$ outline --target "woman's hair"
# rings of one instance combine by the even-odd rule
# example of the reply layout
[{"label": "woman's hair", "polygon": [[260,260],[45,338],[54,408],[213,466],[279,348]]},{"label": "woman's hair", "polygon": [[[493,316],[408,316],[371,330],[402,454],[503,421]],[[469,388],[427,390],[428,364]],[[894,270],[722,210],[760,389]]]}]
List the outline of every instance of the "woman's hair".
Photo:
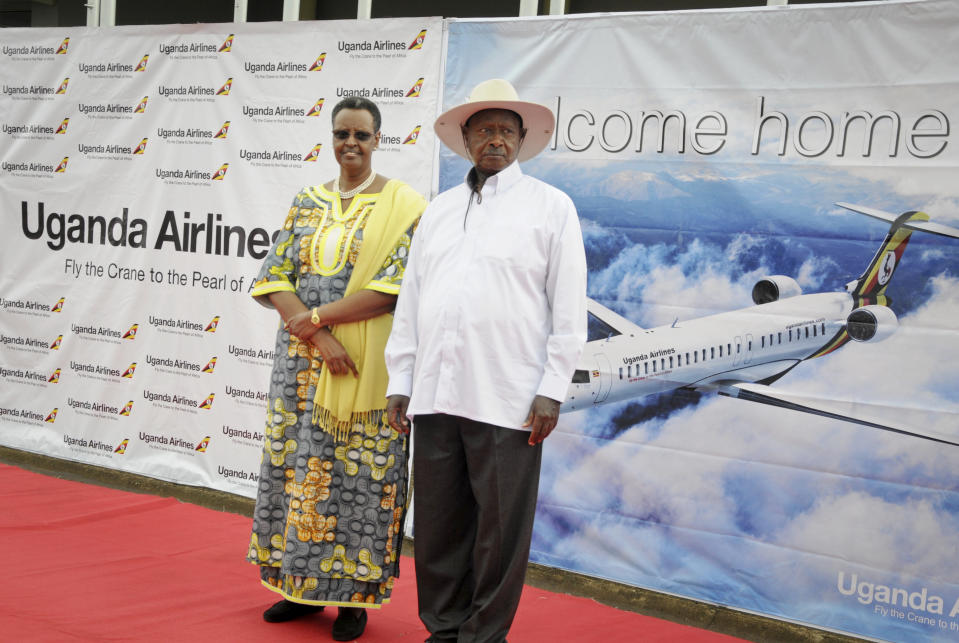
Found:
[{"label": "woman's hair", "polygon": [[337,114],[344,109],[367,110],[373,118],[374,128],[374,132],[380,131],[381,123],[381,114],[376,104],[372,101],[366,98],[357,96],[351,96],[341,100],[334,106],[331,117],[331,121],[335,121]]}]

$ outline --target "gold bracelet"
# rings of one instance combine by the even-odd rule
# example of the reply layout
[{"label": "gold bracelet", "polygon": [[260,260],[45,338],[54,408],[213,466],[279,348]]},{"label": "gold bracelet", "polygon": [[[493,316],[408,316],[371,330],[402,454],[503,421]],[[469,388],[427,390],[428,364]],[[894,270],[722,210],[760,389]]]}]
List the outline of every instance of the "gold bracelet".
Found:
[{"label": "gold bracelet", "polygon": [[312,310],[311,320],[312,324],[316,326],[320,326],[321,322],[320,318],[318,314],[318,308],[314,307]]}]

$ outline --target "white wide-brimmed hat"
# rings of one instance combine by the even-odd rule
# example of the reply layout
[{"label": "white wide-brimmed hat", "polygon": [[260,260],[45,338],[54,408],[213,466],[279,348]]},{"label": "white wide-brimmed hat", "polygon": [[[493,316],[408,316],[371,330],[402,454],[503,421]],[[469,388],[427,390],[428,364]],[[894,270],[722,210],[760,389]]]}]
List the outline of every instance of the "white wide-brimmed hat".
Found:
[{"label": "white wide-brimmed hat", "polygon": [[466,149],[461,128],[472,115],[485,109],[501,109],[510,110],[520,115],[524,127],[527,131],[524,141],[517,155],[517,160],[522,162],[533,158],[546,147],[555,128],[555,116],[549,108],[541,104],[519,100],[517,92],[509,82],[503,79],[489,79],[475,86],[464,103],[441,114],[434,124],[434,130],[441,141],[457,154],[471,161]]}]

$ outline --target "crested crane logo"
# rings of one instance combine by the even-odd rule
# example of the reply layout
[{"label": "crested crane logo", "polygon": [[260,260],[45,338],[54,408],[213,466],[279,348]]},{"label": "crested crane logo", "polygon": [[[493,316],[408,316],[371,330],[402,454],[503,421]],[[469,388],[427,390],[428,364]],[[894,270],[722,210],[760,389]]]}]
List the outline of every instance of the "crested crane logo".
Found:
[{"label": "crested crane logo", "polygon": [[138,325],[139,324],[135,323],[122,335],[121,339],[128,340],[135,340],[138,329]]},{"label": "crested crane logo", "polygon": [[61,43],[59,47],[57,48],[56,55],[63,55],[67,54],[70,40],[70,37],[66,37]]},{"label": "crested crane logo", "polygon": [[55,384],[59,383],[61,373],[61,369],[57,368],[51,375],[48,380],[49,383]]},{"label": "crested crane logo", "polygon": [[408,48],[410,50],[418,50],[422,48],[425,38],[427,31],[426,29],[422,29],[410,44]]},{"label": "crested crane logo", "polygon": [[310,162],[314,162],[317,160],[320,151],[322,147],[322,143],[317,143],[305,157],[304,155],[303,161]]},{"label": "crested crane logo", "polygon": [[226,120],[221,127],[213,137],[213,138],[217,139],[221,139],[226,140],[231,121]]},{"label": "crested crane logo", "polygon": [[134,113],[140,114],[144,113],[147,107],[149,96],[144,96],[135,108]]},{"label": "crested crane logo", "polygon": [[143,138],[133,151],[132,154],[135,155],[140,155],[144,154],[147,144],[148,138]]},{"label": "crested crane logo", "polygon": [[310,67],[308,71],[313,72],[317,72],[322,71],[326,56],[326,52],[323,52],[318,56],[314,62]]},{"label": "crested crane logo", "polygon": [[56,130],[55,134],[66,134],[69,124],[70,118],[66,116],[62,121],[60,125]]},{"label": "crested crane logo", "polygon": [[316,102],[306,115],[306,116],[310,117],[319,116],[321,112],[325,99],[320,97]]},{"label": "crested crane logo", "polygon": [[134,374],[137,364],[136,362],[132,362],[129,366],[123,373],[121,377],[124,378],[132,378]]},{"label": "crested crane logo", "polygon": [[222,181],[225,177],[230,163],[223,163],[219,169],[215,172],[211,179],[211,180],[216,181]]},{"label": "crested crane logo", "polygon": [[419,97],[423,85],[424,79],[423,77],[420,77],[414,84],[406,94],[406,97]]},{"label": "crested crane logo", "polygon": [[212,436],[207,436],[199,442],[195,448],[195,451],[200,452],[206,452],[210,442]]},{"label": "crested crane logo", "polygon": [[134,72],[144,72],[146,69],[149,57],[149,54],[145,54],[135,68]]},{"label": "crested crane logo", "polygon": [[214,333],[216,332],[218,325],[220,321],[220,315],[216,315],[209,323],[204,330],[205,332]]},{"label": "crested crane logo", "polygon": [[59,335],[50,345],[50,350],[59,350],[62,344],[63,335]]},{"label": "crested crane logo", "polygon": [[234,41],[234,34],[230,34],[222,44],[218,50],[218,52],[231,52]]},{"label": "crested crane logo", "polygon": [[213,374],[217,360],[217,356],[213,356],[207,364],[202,370],[203,373],[208,374]]},{"label": "crested crane logo", "polygon": [[124,416],[129,416],[132,412],[134,401],[130,399],[119,412],[119,415]]},{"label": "crested crane logo", "polygon": [[50,423],[54,423],[56,419],[59,409],[55,407],[47,416],[43,422]]},{"label": "crested crane logo", "polygon": [[65,301],[65,297],[60,297],[51,309],[51,312],[58,313],[62,312]]},{"label": "crested crane logo", "polygon": [[210,393],[207,397],[199,406],[200,409],[206,410],[210,410],[212,407],[215,395],[215,393]]},{"label": "crested crane logo", "polygon": [[66,77],[61,83],[56,91],[56,94],[61,95],[66,94],[69,86],[70,78]]},{"label": "crested crane logo", "polygon": [[114,451],[115,454],[121,455],[125,454],[126,449],[129,443],[129,438],[125,438],[117,446]]},{"label": "crested crane logo", "polygon": [[216,95],[220,96],[229,95],[232,88],[233,79],[232,77],[227,79],[223,86],[217,91]]},{"label": "crested crane logo", "polygon": [[417,125],[406,138],[403,142],[404,145],[414,145],[418,138],[421,129],[421,125]]},{"label": "crested crane logo", "polygon": [[66,155],[61,161],[54,171],[54,173],[63,173],[66,171],[69,159]]}]

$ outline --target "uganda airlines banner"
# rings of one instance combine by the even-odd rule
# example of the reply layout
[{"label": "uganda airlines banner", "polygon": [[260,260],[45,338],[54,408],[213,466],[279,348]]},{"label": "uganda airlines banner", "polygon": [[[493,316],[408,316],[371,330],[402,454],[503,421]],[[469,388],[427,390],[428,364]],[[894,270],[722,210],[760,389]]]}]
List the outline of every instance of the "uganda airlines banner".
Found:
[{"label": "uganda airlines banner", "polygon": [[435,144],[431,128],[438,96],[443,23],[438,19],[390,20],[143,27],[0,30],[0,162],[0,340],[0,442],[6,446],[250,496],[256,493],[268,383],[279,316],[249,298],[255,276],[299,188],[331,180],[338,172],[331,147],[331,109],[343,96],[371,97],[383,111],[382,137],[373,165],[381,174],[405,180],[424,195],[430,191]]},{"label": "uganda airlines banner", "polygon": [[[959,238],[959,146],[959,68],[956,64],[959,4],[933,0],[522,20],[451,21],[443,103],[459,105],[476,83],[493,76],[510,79],[522,97],[551,106],[559,118],[556,134],[545,152],[523,166],[524,171],[562,189],[573,198],[581,218],[589,263],[590,336],[556,432],[547,439],[532,557],[535,562],[815,626],[896,641],[956,641],[959,637]],[[441,190],[461,182],[468,165],[444,149],[441,153]]]}]

